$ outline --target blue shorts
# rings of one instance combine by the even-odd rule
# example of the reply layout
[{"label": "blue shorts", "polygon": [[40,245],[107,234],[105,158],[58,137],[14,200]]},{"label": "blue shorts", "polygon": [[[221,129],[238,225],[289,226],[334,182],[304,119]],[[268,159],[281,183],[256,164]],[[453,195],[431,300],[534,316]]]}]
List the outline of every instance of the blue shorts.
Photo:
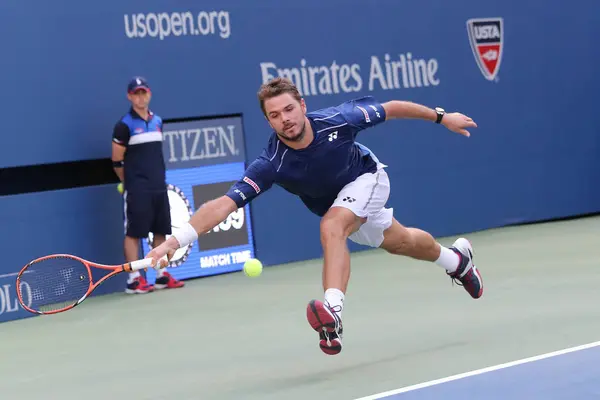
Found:
[{"label": "blue shorts", "polygon": [[162,192],[136,192],[132,193],[128,192],[124,192],[124,216],[125,234],[130,237],[137,238],[147,238],[149,233],[167,235],[171,234],[171,220],[169,200],[167,191]]}]

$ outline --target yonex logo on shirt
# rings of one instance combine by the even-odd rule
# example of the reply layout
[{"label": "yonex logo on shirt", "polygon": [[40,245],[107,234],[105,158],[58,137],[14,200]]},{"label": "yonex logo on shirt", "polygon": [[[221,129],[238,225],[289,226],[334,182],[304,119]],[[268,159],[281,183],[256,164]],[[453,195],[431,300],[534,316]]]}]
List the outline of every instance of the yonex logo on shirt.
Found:
[{"label": "yonex logo on shirt", "polygon": [[369,105],[370,108],[375,111],[377,118],[381,118],[381,116],[377,109],[374,105]]},{"label": "yonex logo on shirt", "polygon": [[245,201],[246,199],[246,198],[245,194],[238,189],[233,190]]},{"label": "yonex logo on shirt", "polygon": [[334,131],[336,132],[333,132],[328,135],[329,137],[329,139],[328,139],[330,142],[334,140],[335,139],[337,139],[338,135],[337,136],[338,132],[339,131]]}]

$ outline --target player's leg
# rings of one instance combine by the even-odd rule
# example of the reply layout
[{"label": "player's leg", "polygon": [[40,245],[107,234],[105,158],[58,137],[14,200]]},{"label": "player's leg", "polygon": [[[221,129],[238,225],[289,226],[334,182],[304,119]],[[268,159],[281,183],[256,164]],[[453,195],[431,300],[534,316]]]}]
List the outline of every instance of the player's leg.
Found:
[{"label": "player's leg", "polygon": [[[167,191],[159,193],[155,193],[152,195],[153,203],[153,223],[150,230],[153,232],[153,247],[157,247],[166,240],[166,235],[171,234],[171,220],[169,200]],[[184,282],[177,280],[165,269],[161,269],[157,271],[157,276],[154,285],[154,289],[165,289],[180,288],[184,286]]]},{"label": "player's leg", "polygon": [[322,351],[330,355],[338,354],[342,348],[342,341],[343,329],[341,321],[342,307],[350,276],[350,255],[346,240],[352,232],[356,231],[364,221],[350,210],[342,207],[332,207],[321,220],[320,229],[320,236],[324,254],[324,260],[322,281],[324,293],[324,301],[312,300],[307,306],[307,318],[311,327],[319,333],[319,344]]},{"label": "player's leg", "polygon": [[332,289],[338,290],[344,294],[346,291],[350,276],[350,255],[347,243],[347,239],[353,232],[357,231],[366,220],[355,215],[351,210],[340,207],[332,207],[322,219],[320,225],[320,238],[324,253],[324,264],[322,281],[323,287],[327,298],[327,290]]},{"label": "player's leg", "polygon": [[[149,212],[151,203],[143,193],[135,194],[125,192],[124,197],[125,231],[124,248],[125,246],[125,257],[127,262],[131,262],[140,258],[140,240],[145,239],[149,233],[150,223]],[[140,272],[136,271],[129,274],[125,292],[129,294],[144,294],[152,291],[153,287],[147,283],[146,279],[142,276]]]},{"label": "player's leg", "polygon": [[387,200],[389,193],[389,184],[385,171],[380,170],[375,173],[362,175],[342,189],[331,208],[322,219],[320,227],[324,256],[323,277],[324,301],[312,300],[307,307],[307,319],[312,328],[319,333],[320,340],[319,344],[322,351],[330,355],[337,354],[341,351],[343,330],[342,321],[342,313],[344,306],[344,300],[350,276],[350,256],[347,244],[347,239],[361,228],[373,211],[381,209]]},{"label": "player's leg", "polygon": [[476,299],[483,295],[483,283],[480,273],[473,263],[473,250],[470,242],[463,238],[458,238],[450,249],[439,244],[429,233],[419,229],[405,227],[393,218],[392,223],[383,233],[384,239],[380,247],[393,254],[406,256],[420,260],[433,262],[446,270],[447,274],[454,280],[459,282],[472,297]]}]

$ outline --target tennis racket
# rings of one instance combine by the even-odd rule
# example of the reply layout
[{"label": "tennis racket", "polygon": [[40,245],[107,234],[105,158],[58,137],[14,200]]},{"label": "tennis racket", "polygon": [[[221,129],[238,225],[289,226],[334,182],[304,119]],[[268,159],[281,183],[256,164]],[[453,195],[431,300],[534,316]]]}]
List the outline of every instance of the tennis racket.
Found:
[{"label": "tennis racket", "polygon": [[[18,301],[25,310],[35,314],[49,315],[67,311],[82,303],[97,288],[105,281],[122,272],[132,272],[151,267],[151,258],[136,261],[119,265],[105,265],[92,262],[73,255],[65,254],[52,254],[33,260],[23,267],[17,276],[16,287]],[[92,269],[99,271],[108,271],[105,275],[95,281],[92,275]]]}]

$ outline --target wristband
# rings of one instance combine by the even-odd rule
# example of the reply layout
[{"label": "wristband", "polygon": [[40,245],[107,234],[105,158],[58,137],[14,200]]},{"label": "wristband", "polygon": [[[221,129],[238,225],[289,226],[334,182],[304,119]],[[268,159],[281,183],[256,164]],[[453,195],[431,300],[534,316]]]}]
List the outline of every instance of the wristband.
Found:
[{"label": "wristband", "polygon": [[197,240],[198,234],[195,229],[190,223],[186,223],[184,226],[174,231],[171,235],[178,241],[180,248],[187,246]]}]

